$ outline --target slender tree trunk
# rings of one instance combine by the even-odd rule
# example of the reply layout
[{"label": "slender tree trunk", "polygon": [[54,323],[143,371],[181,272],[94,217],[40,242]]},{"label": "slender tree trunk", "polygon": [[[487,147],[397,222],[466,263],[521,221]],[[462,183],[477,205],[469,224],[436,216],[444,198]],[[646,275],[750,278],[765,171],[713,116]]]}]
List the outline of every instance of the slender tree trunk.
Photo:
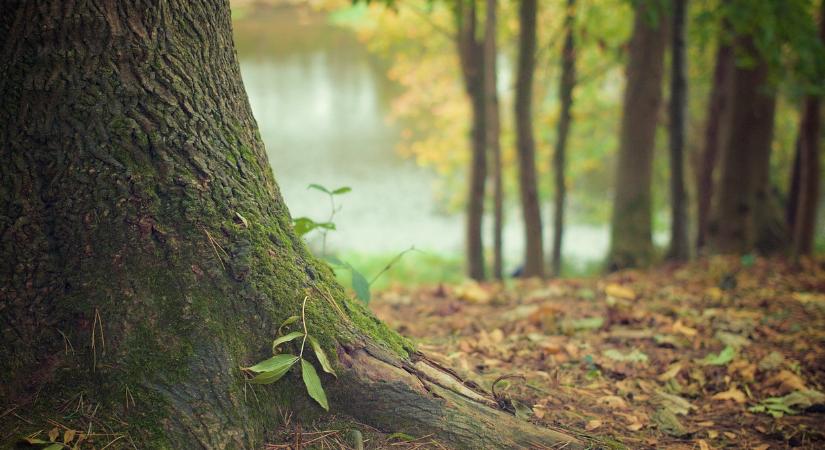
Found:
[{"label": "slender tree trunk", "polygon": [[687,0],[673,0],[672,31],[672,41],[670,121],[671,214],[671,240],[668,252],[668,258],[672,260],[683,261],[689,258],[687,202],[684,178],[684,156],[687,101],[686,35]]},{"label": "slender tree trunk", "polygon": [[540,206],[539,205],[535,160],[535,147],[532,123],[533,80],[535,65],[536,33],[536,21],[537,7],[536,0],[521,0],[519,8],[520,25],[518,63],[516,86],[515,110],[516,132],[519,167],[519,184],[525,232],[525,258],[523,275],[527,277],[544,277],[543,243]]},{"label": "slender tree trunk", "polygon": [[736,44],[740,50],[755,57],[757,64],[752,67],[734,67],[732,78],[733,88],[729,124],[730,129],[723,149],[718,198],[715,203],[713,218],[709,231],[713,251],[719,253],[746,253],[755,249],[758,239],[766,240],[767,231],[759,231],[775,221],[767,218],[774,216],[774,207],[770,190],[768,174],[776,98],[768,80],[768,66],[755,50],[751,40],[746,37],[738,37]]},{"label": "slender tree trunk", "polygon": [[559,88],[560,106],[560,111],[557,129],[557,142],[552,164],[554,172],[555,189],[554,212],[553,242],[551,262],[552,275],[557,277],[561,274],[562,264],[562,244],[564,228],[564,217],[566,197],[565,171],[566,161],[566,151],[571,120],[571,113],[573,102],[573,90],[576,84],[575,13],[576,0],[567,0],[567,15],[565,21],[566,32],[561,61],[561,76]]},{"label": "slender tree trunk", "polygon": [[714,192],[714,174],[716,167],[720,148],[725,145],[726,125],[730,123],[726,116],[730,108],[730,94],[732,73],[734,66],[732,47],[724,43],[721,37],[717,51],[712,88],[708,105],[705,135],[705,145],[697,175],[697,249],[701,250],[706,246],[711,205]]},{"label": "slender tree trunk", "polygon": [[[809,95],[805,100],[800,125],[797,151],[792,179],[798,183],[796,189],[791,191],[796,193],[796,200],[789,204],[789,210],[792,220],[789,224],[792,236],[793,253],[795,257],[812,254],[816,227],[816,214],[819,201],[819,192],[821,172],[819,152],[821,120],[820,106],[821,100],[818,96]],[[825,43],[825,0],[821,1],[820,25],[820,41]]]},{"label": "slender tree trunk", "polygon": [[634,27],[629,47],[629,56],[627,68],[627,78],[620,135],[620,144],[616,169],[614,209],[611,224],[611,243],[607,267],[609,271],[647,264],[652,256],[651,223],[651,176],[655,135],[662,98],[662,82],[664,67],[664,55],[667,32],[666,18],[661,11],[649,11],[645,8],[652,6],[652,2],[637,2]]},{"label": "slender tree trunk", "polygon": [[486,112],[484,78],[484,53],[483,44],[477,40],[477,13],[475,0],[458,0],[455,5],[456,17],[458,24],[457,45],[466,92],[471,102],[472,119],[471,140],[471,160],[467,206],[466,231],[466,252],[468,276],[477,280],[484,280],[485,274],[482,233],[482,223],[484,208],[485,185],[487,174],[487,163],[486,159],[487,137],[485,122]]},{"label": "slender tree trunk", "polygon": [[485,117],[487,148],[493,171],[492,178],[494,195],[493,240],[493,277],[499,280],[503,279],[503,258],[502,253],[503,241],[502,237],[503,227],[503,186],[501,160],[500,133],[499,103],[497,89],[497,46],[496,42],[497,20],[497,0],[486,0],[486,15],[484,39],[484,54],[483,59],[484,69]]},{"label": "slender tree trunk", "polygon": [[538,442],[550,447],[566,440],[581,448],[579,440],[528,424],[498,409],[490,394],[463,386],[457,378],[414,351],[409,343],[377,321],[361,303],[349,300],[327,266],[313,257],[292,229],[289,213],[274,181],[242,83],[232,39],[228,2],[183,0],[119,2],[110,1],[54,2],[5,2],[0,21],[0,151],[0,302],[3,345],[0,349],[0,404],[15,411],[0,422],[2,442],[50,427],[47,421],[61,415],[61,425],[80,430],[111,431],[111,436],[90,439],[100,448],[117,435],[137,448],[261,448],[264,435],[278,424],[278,408],[288,408],[307,418],[322,412],[307,396],[299,374],[292,371],[272,386],[247,385],[239,368],[266,357],[279,324],[292,315],[304,315],[307,328],[333,358],[339,378],[321,377],[333,411],[388,431],[434,435],[455,448],[518,448]]}]

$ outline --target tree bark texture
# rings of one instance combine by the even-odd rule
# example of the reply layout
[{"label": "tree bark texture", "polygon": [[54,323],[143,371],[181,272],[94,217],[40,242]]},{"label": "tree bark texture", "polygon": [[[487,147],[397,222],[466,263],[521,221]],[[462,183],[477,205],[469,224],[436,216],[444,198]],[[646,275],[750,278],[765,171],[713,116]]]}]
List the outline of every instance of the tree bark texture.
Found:
[{"label": "tree bark texture", "polygon": [[[796,188],[791,190],[796,196],[795,201],[789,203],[789,228],[792,233],[792,246],[794,256],[811,255],[813,251],[819,195],[821,172],[819,150],[821,139],[821,99],[815,95],[810,95],[805,98],[800,124],[797,152],[793,169],[792,180],[797,182]],[[822,0],[820,10],[820,41],[825,43],[825,1]]]},{"label": "tree bark texture", "polygon": [[484,78],[484,47],[477,37],[477,11],[475,0],[457,0],[454,7],[458,31],[456,37],[465,90],[471,103],[472,124],[471,131],[471,162],[469,176],[469,188],[467,201],[466,234],[466,252],[468,276],[477,280],[483,280],[485,276],[484,254],[483,250],[482,227],[487,166],[486,154],[487,144],[485,93]]},{"label": "tree bark texture", "polygon": [[488,154],[492,167],[493,199],[493,265],[492,276],[499,280],[503,279],[503,185],[501,161],[500,128],[499,102],[497,88],[497,46],[496,42],[497,20],[497,0],[486,0],[486,16],[484,38],[484,54],[483,58],[484,74],[486,142]]},{"label": "tree bark texture", "polygon": [[708,229],[712,200],[714,193],[714,179],[720,148],[726,144],[726,127],[730,123],[726,116],[730,109],[731,82],[734,65],[733,51],[731,46],[723,42],[724,38],[720,36],[713,76],[713,83],[708,104],[704,148],[697,173],[697,229],[696,248],[701,251],[707,244]]},{"label": "tree bark texture", "polygon": [[767,232],[761,231],[763,224],[776,223],[768,218],[775,216],[768,175],[776,99],[774,90],[769,84],[767,63],[757,54],[749,37],[740,37],[736,39],[734,50],[745,52],[754,56],[757,62],[753,67],[734,67],[732,78],[733,85],[729,129],[722,155],[718,197],[715,202],[712,222],[709,229],[712,251],[719,253],[747,253],[755,249],[760,236],[767,236]]},{"label": "tree bark texture", "polygon": [[541,219],[535,163],[535,146],[532,122],[533,81],[535,68],[537,0],[521,0],[519,6],[519,17],[520,23],[518,61],[514,103],[517,147],[519,166],[519,183],[525,235],[525,256],[523,277],[544,277],[543,243]]},{"label": "tree bark texture", "polygon": [[576,82],[575,14],[576,0],[567,0],[567,15],[565,19],[565,38],[563,46],[561,61],[561,75],[559,89],[560,106],[559,119],[557,126],[557,141],[552,163],[554,178],[555,197],[554,201],[552,253],[551,260],[551,274],[557,278],[561,273],[562,267],[562,247],[564,228],[564,218],[566,198],[566,185],[565,181],[567,144],[571,121],[571,113],[573,102],[573,92]]},{"label": "tree bark texture", "polygon": [[611,224],[611,242],[607,266],[608,270],[644,265],[649,262],[652,252],[651,227],[651,177],[654,145],[659,112],[662,100],[662,82],[667,31],[666,18],[661,11],[647,11],[653,4],[649,2],[637,2],[633,32],[629,46],[629,51],[618,157],[616,168],[614,206]]},{"label": "tree bark texture", "polygon": [[126,437],[120,442],[142,448],[262,448],[265,433],[277,426],[280,406],[310,418],[322,411],[306,396],[299,373],[290,373],[272,386],[248,385],[239,369],[266,357],[278,327],[288,316],[301,315],[304,298],[306,326],[333,358],[340,378],[321,377],[331,400],[331,412],[355,418],[389,432],[429,434],[456,448],[508,448],[565,442],[581,448],[581,440],[530,425],[495,407],[491,395],[464,385],[456,376],[415,352],[409,343],[379,322],[361,303],[349,300],[326,265],[313,257],[292,230],[289,213],[275,183],[241,80],[233,44],[228,2],[184,0],[117,2],[108,0],[77,2],[53,1],[5,1],[0,19],[0,153],[0,280],[3,345],[0,349],[0,404],[17,412],[0,423],[3,439],[50,427],[46,421],[60,415],[65,426],[84,430],[90,426]]},{"label": "tree bark texture", "polygon": [[687,102],[686,30],[687,0],[673,0],[671,56],[670,117],[670,154],[671,214],[671,239],[667,257],[676,261],[683,261],[689,258],[687,203],[684,175],[684,157]]}]

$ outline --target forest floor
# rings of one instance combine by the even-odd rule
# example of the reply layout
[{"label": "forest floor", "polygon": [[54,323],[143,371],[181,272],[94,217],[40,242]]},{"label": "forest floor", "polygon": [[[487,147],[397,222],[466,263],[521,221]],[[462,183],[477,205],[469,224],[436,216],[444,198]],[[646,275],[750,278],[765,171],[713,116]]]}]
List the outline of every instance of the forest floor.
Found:
[{"label": "forest floor", "polygon": [[777,449],[790,447],[825,449],[825,267],[811,263],[797,270],[781,260],[713,258],[682,266],[666,266],[644,272],[624,271],[601,278],[552,280],[388,289],[379,294],[371,305],[376,314],[394,328],[415,340],[420,350],[433,359],[457,370],[460,375],[491,390],[495,383],[495,395],[528,405],[533,411],[521,408],[534,422],[583,430],[593,435],[617,440],[629,448],[707,449],[718,448]]}]

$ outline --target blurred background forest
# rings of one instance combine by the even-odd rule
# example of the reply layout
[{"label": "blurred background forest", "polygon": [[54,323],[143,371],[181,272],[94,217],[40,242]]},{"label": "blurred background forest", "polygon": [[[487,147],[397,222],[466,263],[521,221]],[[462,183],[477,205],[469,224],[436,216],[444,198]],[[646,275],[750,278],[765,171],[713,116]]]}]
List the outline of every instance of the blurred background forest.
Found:
[{"label": "blurred background forest", "polygon": [[[311,226],[333,221],[335,231],[319,226],[305,236],[314,251],[336,256],[371,278],[401,251],[414,246],[376,285],[450,282],[512,275],[577,275],[720,252],[797,254],[825,253],[825,214],[820,176],[822,135],[818,96],[823,94],[822,2],[802,0],[704,0],[664,2],[652,0],[431,1],[351,2],[347,0],[232,0],[234,31],[245,86],[277,179],[293,218],[307,217]],[[351,192],[334,196],[334,215],[325,193],[306,187],[314,182],[328,188],[351,187]]]}]

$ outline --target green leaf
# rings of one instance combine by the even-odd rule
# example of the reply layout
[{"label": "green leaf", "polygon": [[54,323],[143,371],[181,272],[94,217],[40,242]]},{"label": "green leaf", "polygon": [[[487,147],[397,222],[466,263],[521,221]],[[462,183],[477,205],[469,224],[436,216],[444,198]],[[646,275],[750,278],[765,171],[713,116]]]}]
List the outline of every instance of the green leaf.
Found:
[{"label": "green leaf", "polygon": [[355,269],[351,267],[352,276],[351,280],[352,284],[352,287],[356,294],[357,298],[363,301],[368,304],[371,298],[369,283],[363,275]]},{"label": "green leaf", "polygon": [[277,347],[282,344],[304,336],[304,333],[301,331],[295,331],[283,336],[278,338],[273,341],[272,348],[273,352],[275,352]]},{"label": "green leaf", "polygon": [[[255,366],[267,367],[269,370],[263,371],[248,381],[253,384],[270,384],[275,382],[282,378],[297,361],[299,357],[292,355],[276,355],[276,356]],[[264,364],[268,362],[275,360],[277,361],[266,365]],[[247,369],[252,371],[252,368]]]},{"label": "green leaf", "polygon": [[333,265],[337,266],[348,267],[348,264],[344,262],[338,258],[334,256],[327,256],[323,257],[327,260],[327,262]]},{"label": "green leaf", "polygon": [[316,339],[315,339],[311,334],[308,338],[315,354],[324,371],[337,377],[337,375],[333,369],[331,364],[327,356]]},{"label": "green leaf", "polygon": [[42,450],[59,450],[64,448],[64,445],[59,443],[55,443],[43,448]]},{"label": "green leaf", "polygon": [[333,192],[332,190],[332,195],[339,195],[347,193],[351,191],[353,189],[349,188],[351,187],[345,186],[334,190]]},{"label": "green leaf", "polygon": [[308,185],[307,189],[314,189],[325,193],[329,195],[332,195],[332,191],[331,193],[327,188],[319,184],[313,183]]},{"label": "green leaf", "polygon": [[387,440],[396,440],[403,441],[407,442],[415,440],[416,438],[408,434],[400,432],[390,434],[387,438]]},{"label": "green leaf", "polygon": [[703,359],[698,362],[704,365],[726,365],[732,361],[736,353],[733,347],[727,346],[718,354],[709,354]]},{"label": "green leaf", "polygon": [[278,370],[284,366],[288,367],[295,363],[297,356],[286,354],[280,354],[249,367],[243,369],[246,370],[258,373]]},{"label": "green leaf", "polygon": [[293,227],[295,231],[298,236],[302,236],[317,228],[317,224],[313,220],[306,217],[300,217],[293,220]]},{"label": "green leaf", "polygon": [[305,385],[310,396],[319,403],[319,405],[327,411],[329,410],[328,402],[324,391],[321,385],[321,382],[313,365],[304,359],[301,359],[302,377]]},{"label": "green leaf", "polygon": [[294,315],[287,318],[287,319],[282,322],[278,329],[278,334],[280,334],[281,329],[295,322],[300,319],[300,317],[296,315]]}]

